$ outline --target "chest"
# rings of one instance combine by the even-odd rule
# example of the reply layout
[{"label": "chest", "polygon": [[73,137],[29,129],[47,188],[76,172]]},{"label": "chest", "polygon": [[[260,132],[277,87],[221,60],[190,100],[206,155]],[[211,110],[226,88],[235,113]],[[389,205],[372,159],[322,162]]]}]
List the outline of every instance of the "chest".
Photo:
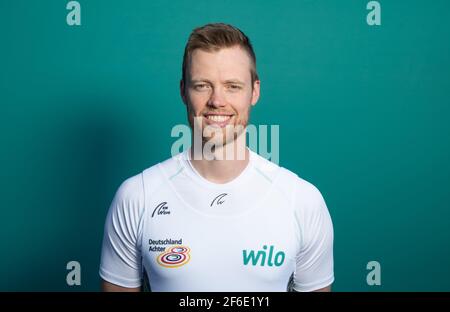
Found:
[{"label": "chest", "polygon": [[254,202],[253,206],[248,203],[242,203],[242,213],[238,212],[240,207],[234,207],[232,215],[221,214],[215,215],[200,211],[169,193],[160,193],[149,201],[143,227],[141,250],[144,265],[153,290],[181,291],[186,290],[210,291],[217,290],[253,290],[282,291],[295,267],[295,260],[298,249],[297,234],[288,200],[279,194],[273,192],[260,201]]}]

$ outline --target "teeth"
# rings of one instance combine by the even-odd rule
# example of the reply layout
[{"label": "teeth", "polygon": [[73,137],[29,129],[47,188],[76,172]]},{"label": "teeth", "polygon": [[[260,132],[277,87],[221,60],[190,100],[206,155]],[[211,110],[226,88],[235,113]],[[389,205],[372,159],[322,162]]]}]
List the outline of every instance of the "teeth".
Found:
[{"label": "teeth", "polygon": [[231,116],[217,115],[208,115],[207,117],[208,119],[213,121],[216,122],[223,122],[229,119],[230,117]]}]

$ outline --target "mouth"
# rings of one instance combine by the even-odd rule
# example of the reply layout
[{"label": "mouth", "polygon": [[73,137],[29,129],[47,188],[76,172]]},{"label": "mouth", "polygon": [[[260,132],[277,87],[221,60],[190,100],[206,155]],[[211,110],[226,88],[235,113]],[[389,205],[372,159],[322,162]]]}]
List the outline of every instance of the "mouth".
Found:
[{"label": "mouth", "polygon": [[207,125],[215,126],[218,127],[222,128],[229,124],[234,115],[228,114],[205,114],[203,116]]}]

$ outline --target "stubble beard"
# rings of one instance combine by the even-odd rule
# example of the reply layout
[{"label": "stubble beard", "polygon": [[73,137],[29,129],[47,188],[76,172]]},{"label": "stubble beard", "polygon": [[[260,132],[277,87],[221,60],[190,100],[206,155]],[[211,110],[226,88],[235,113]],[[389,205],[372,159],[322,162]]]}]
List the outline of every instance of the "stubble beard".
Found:
[{"label": "stubble beard", "polygon": [[[192,145],[194,149],[193,155],[194,159],[221,160],[245,160],[246,136],[246,127],[247,127],[250,114],[250,107],[243,119],[239,118],[240,116],[235,112],[232,118],[235,119],[231,125],[227,125],[222,128],[209,125],[204,125],[204,113],[203,112],[198,116],[194,116],[194,113],[188,108],[188,119],[193,135]],[[201,144],[197,143],[201,140]]]}]

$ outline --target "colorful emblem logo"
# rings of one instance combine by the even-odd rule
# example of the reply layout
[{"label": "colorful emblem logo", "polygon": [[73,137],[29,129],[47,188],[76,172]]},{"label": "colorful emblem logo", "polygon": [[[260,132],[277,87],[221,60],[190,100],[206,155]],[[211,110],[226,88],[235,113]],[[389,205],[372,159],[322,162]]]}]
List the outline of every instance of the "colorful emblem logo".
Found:
[{"label": "colorful emblem logo", "polygon": [[176,268],[184,265],[189,262],[190,258],[190,248],[180,245],[176,245],[178,246],[171,247],[166,251],[157,256],[157,261],[161,266],[169,268]]}]

